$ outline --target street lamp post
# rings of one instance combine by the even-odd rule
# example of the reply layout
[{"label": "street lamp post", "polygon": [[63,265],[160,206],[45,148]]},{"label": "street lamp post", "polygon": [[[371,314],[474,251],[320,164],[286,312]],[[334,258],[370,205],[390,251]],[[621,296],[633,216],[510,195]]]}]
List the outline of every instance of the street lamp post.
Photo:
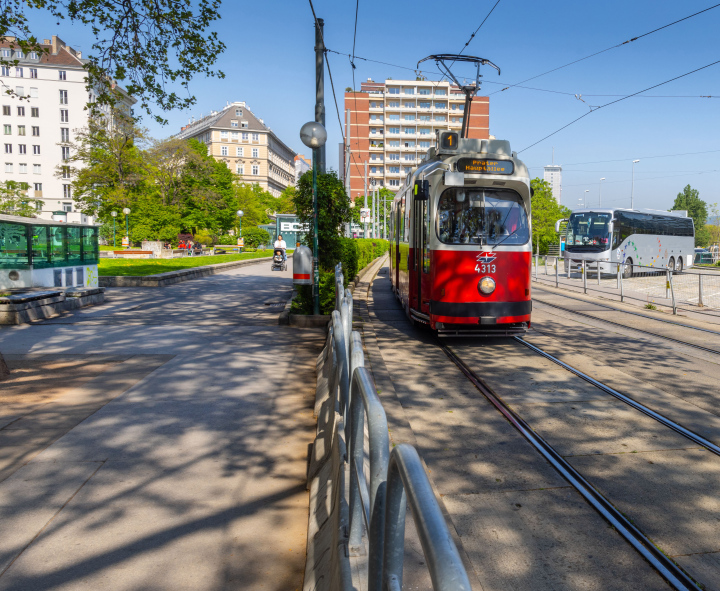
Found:
[{"label": "street lamp post", "polygon": [[115,211],[110,211],[111,215],[113,219],[113,247],[116,248],[116,220],[117,212]]},{"label": "street lamp post", "polygon": [[587,206],[586,201],[587,192],[588,194],[589,190],[585,190],[584,192],[583,201],[583,205],[586,209]]},{"label": "street lamp post", "polygon": [[601,206],[601,189],[602,181],[606,180],[605,179],[605,177],[603,177],[600,179],[599,188],[599,206]]},{"label": "street lamp post", "polygon": [[238,232],[238,246],[242,247],[244,243],[242,244],[241,245],[242,239],[242,218],[244,214],[245,213],[241,210],[237,210],[236,214],[238,218],[239,225]]},{"label": "street lamp post", "polygon": [[127,207],[123,209],[123,213],[125,214],[126,228],[127,247],[128,249],[130,248],[129,229],[129,215],[132,211]]},{"label": "street lamp post", "polygon": [[639,159],[637,159],[632,161],[632,174],[631,195],[631,210],[634,209],[634,165],[639,162]]},{"label": "street lamp post", "polygon": [[312,121],[303,125],[300,131],[300,137],[302,142],[308,147],[312,149],[313,159],[312,177],[313,179],[313,266],[314,270],[313,277],[313,312],[316,316],[320,314],[319,297],[319,275],[318,246],[318,208],[317,185],[317,167],[321,159],[320,148],[325,145],[327,138],[327,133],[324,127],[320,123]]}]

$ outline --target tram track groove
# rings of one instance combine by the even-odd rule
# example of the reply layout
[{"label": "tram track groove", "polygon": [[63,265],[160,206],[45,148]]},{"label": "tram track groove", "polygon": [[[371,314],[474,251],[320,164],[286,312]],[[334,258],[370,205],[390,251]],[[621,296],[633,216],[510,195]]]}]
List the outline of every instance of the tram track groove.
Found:
[{"label": "tram track groove", "polygon": [[593,508],[630,544],[677,590],[699,590],[700,588],[688,574],[662,551],[606,498],[597,490],[556,450],[489,387],[446,343],[439,342],[440,348],[478,390],[508,421],[550,464],[566,481],[570,483]]},{"label": "tram track groove", "polygon": [[[630,326],[595,316],[558,305],[549,303],[534,297],[535,302],[573,314],[622,328],[665,340],[713,354],[720,355],[720,350],[715,349],[663,335],[646,330]],[[667,321],[662,319],[656,319],[640,314],[618,310],[607,306],[608,309],[622,313],[637,315],[641,317],[662,322],[666,322],[682,328],[688,328],[711,333],[720,336],[720,333],[704,329]]]}]

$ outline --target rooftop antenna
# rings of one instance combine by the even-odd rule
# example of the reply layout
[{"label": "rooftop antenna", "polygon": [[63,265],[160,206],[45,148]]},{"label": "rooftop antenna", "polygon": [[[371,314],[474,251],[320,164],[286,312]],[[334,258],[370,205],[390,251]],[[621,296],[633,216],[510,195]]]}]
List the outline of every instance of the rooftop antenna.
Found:
[{"label": "rooftop antenna", "polygon": [[[470,111],[472,99],[479,92],[481,84],[480,79],[481,78],[480,69],[480,65],[488,65],[496,69],[500,76],[500,68],[490,61],[484,58],[454,54],[438,54],[436,55],[431,55],[419,61],[416,67],[419,67],[420,63],[429,60],[434,60],[437,66],[446,75],[453,80],[456,85],[464,92],[466,98],[461,131],[461,137],[466,139],[469,129]],[[449,69],[456,62],[464,62],[476,64],[476,74],[474,82],[470,84],[460,84],[458,80]],[[444,62],[452,60],[449,66]]]}]

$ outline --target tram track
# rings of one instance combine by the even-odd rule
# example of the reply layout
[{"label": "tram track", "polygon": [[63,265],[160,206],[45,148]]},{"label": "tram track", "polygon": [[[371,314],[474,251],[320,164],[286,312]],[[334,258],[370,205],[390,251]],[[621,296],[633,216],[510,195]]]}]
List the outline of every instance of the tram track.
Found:
[{"label": "tram track", "polygon": [[[616,529],[625,540],[629,543],[677,590],[696,590],[701,589],[684,570],[665,554],[638,528],[572,466],[561,454],[542,437],[457,355],[447,343],[440,341],[439,346],[445,354],[477,389],[508,421],[551,465],[602,517]],[[696,434],[676,424],[677,428],[673,430],[694,441],[691,436],[699,440],[695,442],[720,456],[720,448]],[[636,402],[633,407],[657,420],[662,416]],[[575,369],[574,374],[600,388],[600,383]],[[659,421],[669,428],[670,419],[663,417],[666,422]],[[519,338],[514,338],[522,343],[530,345]],[[539,348],[531,346],[541,355]],[[564,365],[553,357],[551,360]],[[703,440],[708,446],[698,442]]]},{"label": "tram track", "polygon": [[[603,318],[562,306],[534,298],[538,303],[579,316],[591,319],[600,322],[665,340],[713,354],[720,355],[720,350],[700,345],[665,335],[631,326]],[[678,327],[691,329],[709,333],[720,336],[720,332],[710,330],[656,318],[651,317],[633,312],[628,312],[600,304],[596,304],[610,310],[624,314],[628,314],[638,316],[644,318],[674,325]],[[586,302],[577,298],[569,298],[579,301]]]}]

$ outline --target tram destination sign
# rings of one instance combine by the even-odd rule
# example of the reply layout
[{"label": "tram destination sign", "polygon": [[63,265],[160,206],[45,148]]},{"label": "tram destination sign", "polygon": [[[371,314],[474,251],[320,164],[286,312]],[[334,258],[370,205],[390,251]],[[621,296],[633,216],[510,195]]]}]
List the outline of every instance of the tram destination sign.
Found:
[{"label": "tram destination sign", "polygon": [[468,173],[483,173],[509,175],[513,174],[514,170],[514,165],[512,161],[493,160],[487,159],[461,158],[457,162],[457,171]]}]

